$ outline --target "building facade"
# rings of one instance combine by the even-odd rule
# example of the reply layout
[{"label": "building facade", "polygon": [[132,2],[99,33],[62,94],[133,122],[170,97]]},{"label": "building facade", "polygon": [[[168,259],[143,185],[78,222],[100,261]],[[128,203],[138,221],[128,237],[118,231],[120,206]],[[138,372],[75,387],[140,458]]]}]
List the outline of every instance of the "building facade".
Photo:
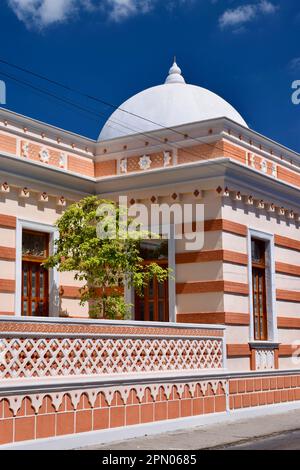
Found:
[{"label": "building facade", "polygon": [[[299,214],[300,158],[298,154],[250,129],[237,111],[220,97],[202,88],[187,84],[175,62],[164,84],[144,91],[129,99],[114,112],[102,130],[98,140],[94,141],[2,109],[0,115],[0,332],[2,340],[0,406],[0,444],[48,442],[68,446],[76,437],[90,443],[98,431],[104,440],[109,438],[110,427],[137,434],[161,421],[171,423],[168,428],[199,423],[199,416],[212,415],[217,420],[234,411],[297,402],[300,398],[300,377],[297,353],[300,325],[300,259]],[[156,260],[172,268],[174,275],[162,287],[155,282],[147,287],[142,301],[125,287],[124,294],[132,304],[132,322],[90,321],[88,307],[79,306],[79,284],[71,274],[44,270],[41,263],[52,251],[56,233],[55,222],[67,207],[88,194],[114,200],[126,195],[129,207],[137,203],[150,207],[154,205],[202,205],[204,218],[199,226],[196,221],[184,227],[186,237],[193,237],[200,226],[204,246],[187,249],[187,239],[177,239],[174,233],[159,250]],[[132,388],[122,382],[121,373],[131,376]],[[109,362],[103,351],[106,347],[113,352]],[[147,245],[147,255],[154,258],[152,246]],[[69,393],[60,391],[69,379]],[[103,360],[100,365],[96,359],[99,354]],[[82,353],[87,346],[91,353]]]}]

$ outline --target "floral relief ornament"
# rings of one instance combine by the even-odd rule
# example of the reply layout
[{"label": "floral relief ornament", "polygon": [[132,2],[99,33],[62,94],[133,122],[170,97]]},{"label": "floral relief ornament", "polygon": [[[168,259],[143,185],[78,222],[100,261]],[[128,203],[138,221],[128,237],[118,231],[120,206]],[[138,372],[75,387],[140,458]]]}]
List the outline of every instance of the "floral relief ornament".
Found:
[{"label": "floral relief ornament", "polygon": [[61,153],[59,157],[59,167],[61,168],[65,168],[66,164],[66,157],[65,153]]},{"label": "floral relief ornament", "polygon": [[261,170],[265,173],[267,173],[268,169],[267,164],[267,162],[264,158],[261,162]]},{"label": "floral relief ornament", "polygon": [[28,142],[24,142],[22,145],[22,156],[27,158],[29,155],[29,144]]},{"label": "floral relief ornament", "polygon": [[272,166],[272,175],[273,177],[277,177],[277,166],[278,165],[274,164]]},{"label": "floral relief ornament", "polygon": [[40,151],[39,155],[40,157],[40,161],[44,163],[49,163],[49,153],[47,149],[45,148],[44,148]]},{"label": "floral relief ornament", "polygon": [[164,153],[163,151],[164,167],[165,167],[169,166],[171,161],[171,153],[166,151]]},{"label": "floral relief ornament", "polygon": [[127,173],[127,159],[122,159],[120,162],[120,171],[123,173]]},{"label": "floral relief ornament", "polygon": [[139,161],[139,166],[141,170],[146,170],[150,168],[152,163],[151,158],[149,156],[145,155],[141,157]]}]

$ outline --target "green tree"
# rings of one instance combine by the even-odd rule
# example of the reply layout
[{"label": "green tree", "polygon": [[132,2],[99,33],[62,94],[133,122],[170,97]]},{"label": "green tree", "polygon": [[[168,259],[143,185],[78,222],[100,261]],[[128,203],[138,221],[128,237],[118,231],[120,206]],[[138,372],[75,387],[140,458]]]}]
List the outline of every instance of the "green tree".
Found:
[{"label": "green tree", "polygon": [[[48,258],[45,264],[46,269],[56,267],[60,272],[75,271],[74,278],[84,282],[84,286],[80,290],[81,298],[80,302],[82,306],[88,301],[90,316],[94,318],[127,318],[131,306],[125,303],[123,289],[125,283],[134,288],[140,296],[143,292],[143,287],[155,276],[159,282],[165,281],[170,274],[170,270],[162,267],[156,263],[144,264],[140,254],[140,241],[145,238],[154,237],[150,233],[136,229],[128,235],[127,228],[130,222],[132,228],[132,220],[127,220],[127,209],[118,206],[111,201],[98,199],[95,195],[85,198],[69,207],[56,223],[60,235],[55,242],[54,254]],[[99,236],[99,226],[106,232],[113,229],[115,223],[116,230],[114,238]],[[109,213],[112,208],[115,215]]]}]

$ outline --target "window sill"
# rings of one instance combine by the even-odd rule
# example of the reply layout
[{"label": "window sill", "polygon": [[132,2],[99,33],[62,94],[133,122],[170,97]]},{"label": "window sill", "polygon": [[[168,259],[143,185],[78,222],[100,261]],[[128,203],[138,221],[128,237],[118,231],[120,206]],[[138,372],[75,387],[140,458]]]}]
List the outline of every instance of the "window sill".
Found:
[{"label": "window sill", "polygon": [[280,343],[277,342],[277,343],[269,341],[253,341],[248,343],[251,349],[278,349],[280,344]]}]

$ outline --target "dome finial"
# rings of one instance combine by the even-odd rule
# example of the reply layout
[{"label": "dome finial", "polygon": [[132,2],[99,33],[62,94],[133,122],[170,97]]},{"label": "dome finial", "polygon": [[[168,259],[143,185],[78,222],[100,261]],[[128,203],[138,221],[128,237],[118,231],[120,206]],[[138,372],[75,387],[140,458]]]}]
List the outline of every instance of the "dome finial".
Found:
[{"label": "dome finial", "polygon": [[178,83],[184,84],[186,83],[182,75],[182,73],[180,68],[177,64],[176,61],[176,56],[174,56],[174,61],[172,66],[169,71],[169,74],[165,82],[165,84],[169,84]]}]

